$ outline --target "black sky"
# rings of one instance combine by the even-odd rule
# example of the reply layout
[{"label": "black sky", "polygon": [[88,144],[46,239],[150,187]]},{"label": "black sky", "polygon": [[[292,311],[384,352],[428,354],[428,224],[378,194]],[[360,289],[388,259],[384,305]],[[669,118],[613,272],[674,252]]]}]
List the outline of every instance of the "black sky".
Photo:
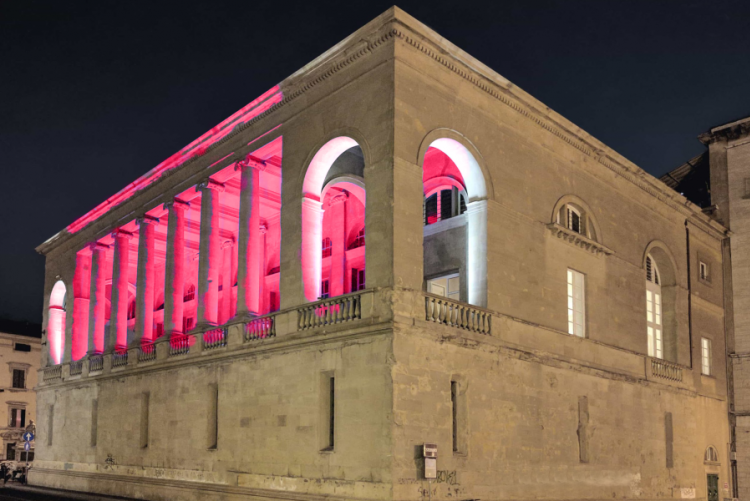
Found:
[{"label": "black sky", "polygon": [[[388,8],[389,1],[223,2],[48,1],[0,1],[0,167],[4,184],[0,197],[0,212],[4,224],[0,248],[0,316],[40,322],[41,318],[44,259],[33,251],[35,247],[124,186]],[[709,127],[750,114],[750,7],[748,0],[538,1],[452,2],[433,0],[399,2],[399,6],[475,57],[652,174],[659,175],[703,150],[695,137]]]}]

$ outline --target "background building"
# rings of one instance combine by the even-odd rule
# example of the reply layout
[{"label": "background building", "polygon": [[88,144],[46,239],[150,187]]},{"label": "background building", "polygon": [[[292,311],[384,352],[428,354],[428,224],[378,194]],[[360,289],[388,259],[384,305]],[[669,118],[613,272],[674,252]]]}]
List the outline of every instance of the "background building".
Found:
[{"label": "background building", "polygon": [[[39,394],[38,455],[30,482],[49,486],[158,499],[234,499],[241,496],[305,499],[633,499],[730,497],[723,275],[699,276],[699,263],[722,270],[725,228],[688,201],[407,14],[394,7],[37,248],[46,258],[44,364]],[[422,444],[438,444],[436,479],[426,481]]]},{"label": "background building", "polygon": [[[41,353],[41,325],[18,322],[0,319],[0,362],[5,366],[0,374],[0,423],[4,423],[0,431],[3,442],[0,458],[7,460],[25,461],[28,457],[23,450],[23,441],[21,436],[32,420],[36,421],[36,394],[34,390],[40,365]],[[28,459],[33,460],[33,451]]]},{"label": "background building", "polygon": [[750,116],[729,123],[714,127],[698,137],[707,147],[705,152],[662,177],[663,181],[687,197],[731,231],[731,237],[724,241],[724,269],[712,269],[709,263],[698,262],[699,281],[710,281],[721,272],[724,285],[726,312],[725,322],[728,338],[730,389],[732,407],[729,421],[733,424],[732,464],[736,468],[737,490],[735,497],[750,499]]}]

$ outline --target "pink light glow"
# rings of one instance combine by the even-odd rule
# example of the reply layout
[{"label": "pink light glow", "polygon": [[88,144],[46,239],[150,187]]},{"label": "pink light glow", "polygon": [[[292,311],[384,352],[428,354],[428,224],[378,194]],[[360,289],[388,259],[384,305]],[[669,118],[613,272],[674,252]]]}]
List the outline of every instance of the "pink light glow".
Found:
[{"label": "pink light glow", "polygon": [[67,228],[68,233],[75,233],[94,221],[113,208],[118,206],[127,200],[139,191],[144,189],[157,180],[168,171],[176,168],[192,158],[203,155],[209,147],[226,136],[238,125],[246,122],[266,111],[283,99],[283,94],[278,86],[275,86],[258,98],[242,108],[170,157],[83,216],[72,223]]},{"label": "pink light glow", "polygon": [[65,335],[66,313],[64,308],[65,302],[66,288],[63,282],[58,280],[55,284],[50,295],[48,323],[48,341],[50,348],[50,356],[54,364],[60,364],[62,361],[63,350],[65,341]]}]

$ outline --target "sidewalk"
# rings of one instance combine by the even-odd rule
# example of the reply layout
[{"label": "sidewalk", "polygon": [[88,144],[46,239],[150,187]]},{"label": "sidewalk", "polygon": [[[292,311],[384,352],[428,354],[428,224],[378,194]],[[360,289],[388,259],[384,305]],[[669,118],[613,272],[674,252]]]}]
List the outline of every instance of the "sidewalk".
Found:
[{"label": "sidewalk", "polygon": [[53,489],[26,485],[22,485],[17,482],[9,482],[4,486],[0,482],[0,501],[8,500],[11,501],[19,500],[40,501],[136,501],[131,498],[109,496],[72,491]]}]

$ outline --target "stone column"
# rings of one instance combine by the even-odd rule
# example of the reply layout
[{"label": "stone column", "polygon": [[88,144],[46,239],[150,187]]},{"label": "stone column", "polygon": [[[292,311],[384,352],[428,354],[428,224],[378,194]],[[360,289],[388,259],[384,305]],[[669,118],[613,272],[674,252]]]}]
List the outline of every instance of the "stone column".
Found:
[{"label": "stone column", "polygon": [[115,241],[111,302],[110,326],[109,335],[105,343],[105,352],[110,352],[117,348],[127,348],[127,325],[128,291],[129,247],[129,241],[133,234],[120,230],[113,232],[113,237]]},{"label": "stone column", "polygon": [[232,267],[234,243],[232,240],[227,240],[222,245],[222,270],[221,277],[222,279],[221,288],[222,286],[220,313],[219,318],[219,324],[225,324],[231,317],[232,289]]},{"label": "stone column", "polygon": [[240,206],[239,217],[238,253],[238,280],[237,303],[237,317],[244,318],[258,314],[260,310],[259,298],[260,280],[258,263],[260,248],[259,228],[260,222],[260,196],[259,173],[265,167],[261,164],[248,159],[237,163],[237,167],[241,169]]},{"label": "stone column", "polygon": [[164,206],[168,211],[168,227],[166,251],[165,278],[164,329],[165,335],[182,334],[183,318],[183,304],[186,260],[185,253],[186,246],[185,237],[185,229],[186,223],[185,212],[190,205],[178,199],[175,199]]},{"label": "stone column", "polygon": [[92,255],[91,249],[87,248],[78,252],[76,256],[76,266],[73,283],[74,302],[73,307],[73,320],[71,342],[66,341],[66,348],[64,357],[64,361],[78,360],[84,357],[87,349],[89,314]]},{"label": "stone column", "polygon": [[106,253],[110,246],[98,243],[90,244],[92,256],[90,287],[90,296],[88,327],[87,353],[90,355],[103,353],[104,349],[105,330],[106,320],[106,288],[105,284],[106,274]]},{"label": "stone column", "polygon": [[154,276],[155,260],[155,227],[159,222],[159,220],[145,214],[143,217],[136,219],[139,226],[139,237],[137,271],[136,290],[136,317],[134,339],[130,340],[127,346],[138,347],[142,341],[153,341],[153,335],[154,296],[155,290]]},{"label": "stone column", "polygon": [[328,219],[332,233],[331,237],[332,241],[331,263],[331,267],[329,289],[331,298],[344,294],[345,289],[346,245],[346,201],[349,195],[345,192],[342,192],[330,198],[328,210]]},{"label": "stone column", "polygon": [[301,258],[303,285],[305,298],[309,301],[316,301],[320,297],[322,252],[322,224],[324,211],[321,202],[304,197],[302,201],[301,223],[302,227],[302,260]]},{"label": "stone column", "polygon": [[220,194],[224,189],[224,185],[210,179],[200,184],[198,188],[202,191],[201,209],[198,287],[197,329],[203,329],[217,325],[218,321],[218,282],[221,263],[220,218]]},{"label": "stone column", "polygon": [[469,303],[481,307],[487,307],[487,200],[480,200],[468,203],[466,212],[468,224],[467,229],[467,271],[468,277],[467,290]]},{"label": "stone column", "polygon": [[259,283],[259,287],[258,291],[259,297],[258,303],[259,307],[258,313],[262,315],[269,311],[266,307],[265,292],[266,262],[266,234],[268,230],[267,224],[260,222],[258,235],[259,243],[258,265]]}]

